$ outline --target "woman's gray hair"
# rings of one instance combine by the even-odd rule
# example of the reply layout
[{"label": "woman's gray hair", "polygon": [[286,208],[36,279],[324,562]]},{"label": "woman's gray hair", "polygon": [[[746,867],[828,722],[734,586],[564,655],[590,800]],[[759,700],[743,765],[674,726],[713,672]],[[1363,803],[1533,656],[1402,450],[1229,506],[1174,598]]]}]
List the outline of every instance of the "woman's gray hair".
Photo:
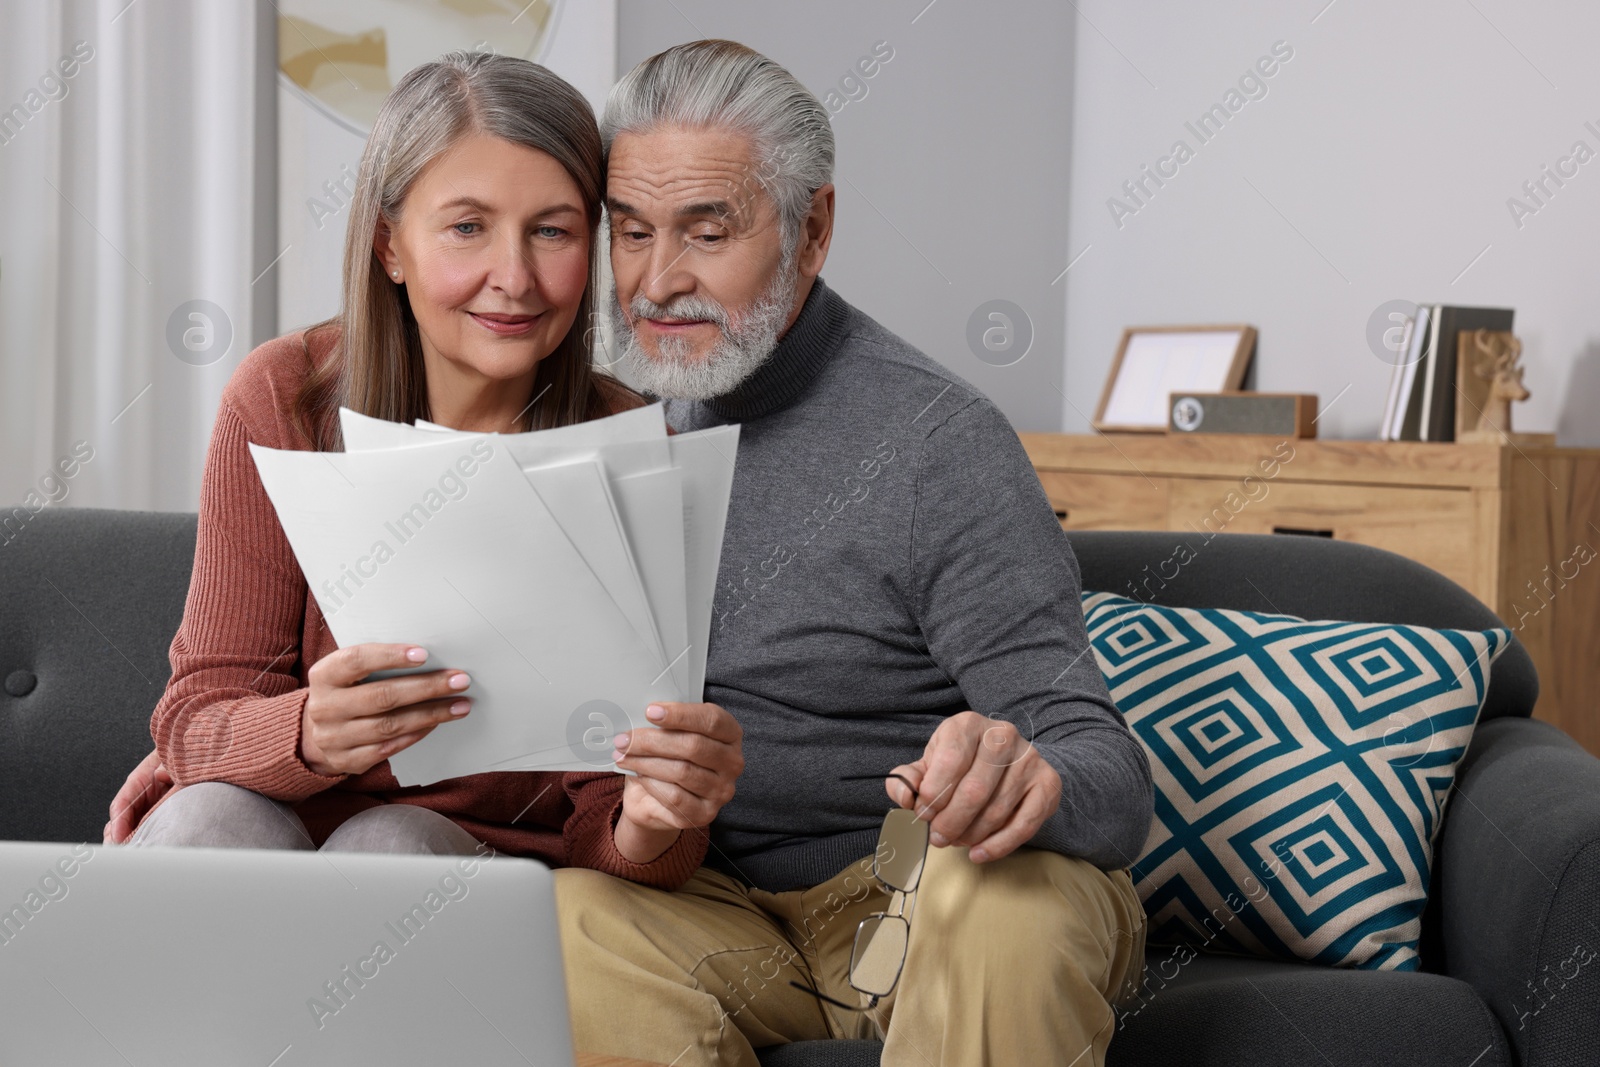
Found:
[{"label": "woman's gray hair", "polygon": [[539,362],[535,384],[536,400],[511,429],[539,429],[582,421],[600,414],[589,351],[598,275],[596,230],[602,212],[604,155],[592,108],[575,88],[547,69],[528,61],[489,53],[454,51],[408,71],[386,98],[376,118],[358,168],[356,188],[348,211],[341,310],[335,317],[310,327],[308,333],[337,327],[337,355],[311,371],[295,403],[295,421],[308,440],[323,451],[342,448],[337,410],[341,405],[374,417],[402,422],[431,417],[419,328],[402,285],[391,281],[374,251],[374,238],[380,227],[397,225],[414,184],[428,165],[466,136],[477,133],[545,153],[562,166],[578,188],[589,232],[589,280],[573,327],[554,352]]},{"label": "woman's gray hair", "polygon": [[773,199],[779,213],[785,258],[796,246],[815,191],[832,181],[835,145],[828,114],[821,102],[781,65],[740,43],[724,40],[703,40],[676,46],[641,62],[610,90],[600,130],[608,157],[615,138],[621,133],[643,133],[669,126],[734,129],[751,137],[759,169],[756,179]]}]

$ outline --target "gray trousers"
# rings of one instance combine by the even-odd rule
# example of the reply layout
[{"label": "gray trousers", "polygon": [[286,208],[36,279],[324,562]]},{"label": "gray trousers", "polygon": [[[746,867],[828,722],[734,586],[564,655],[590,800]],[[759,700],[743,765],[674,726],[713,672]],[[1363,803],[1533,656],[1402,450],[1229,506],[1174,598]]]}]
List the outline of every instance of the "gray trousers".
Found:
[{"label": "gray trousers", "polygon": [[[304,824],[289,806],[249,790],[223,782],[204,782],[181,788],[141,823],[127,843],[133,846],[189,846],[312,850],[316,848]],[[321,846],[327,851],[463,855],[477,854],[480,842],[447,817],[417,805],[389,803],[363,811],[344,821]]]}]

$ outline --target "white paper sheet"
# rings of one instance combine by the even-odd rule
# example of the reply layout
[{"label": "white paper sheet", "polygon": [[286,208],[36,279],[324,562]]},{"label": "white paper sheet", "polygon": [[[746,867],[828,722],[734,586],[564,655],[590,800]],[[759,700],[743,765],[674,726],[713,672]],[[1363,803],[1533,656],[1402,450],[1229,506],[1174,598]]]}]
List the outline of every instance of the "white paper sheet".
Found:
[{"label": "white paper sheet", "polygon": [[[721,549],[736,458],[739,426],[733,425],[669,437],[675,471],[682,479],[682,509],[685,553],[682,574],[686,591],[685,627],[691,641],[681,661],[689,671],[684,700],[703,701],[709,635]],[[558,746],[547,746],[500,765],[501,770],[546,770],[566,754]],[[637,502],[646,517],[652,504],[647,497],[648,476],[617,479],[612,486],[625,488],[615,497]],[[639,496],[625,496],[627,488],[638,487]],[[647,544],[650,536],[635,538],[635,545]],[[654,536],[665,536],[659,522],[654,529]],[[648,491],[660,491],[657,484]]]},{"label": "white paper sheet", "polygon": [[610,738],[622,730],[647,727],[642,708],[652,700],[703,700],[707,642],[738,439],[737,425],[669,437],[659,404],[568,427],[515,435],[473,434],[430,425],[405,426],[341,411],[347,453],[328,455],[252,448],[263,480],[338,643],[410,641],[431,649],[427,668],[458,667],[473,675],[474,711],[389,760],[401,784],[419,784],[491,770],[612,769]]},{"label": "white paper sheet", "polygon": [[[535,467],[562,466],[585,460],[597,461],[614,447],[630,469],[652,470],[669,468],[670,461],[661,409],[658,405],[572,426],[517,435],[478,435],[441,427],[419,428],[367,417],[343,408],[339,414],[348,452],[436,444],[441,438],[466,439],[491,436],[505,447],[526,471]],[[605,478],[585,496],[582,486],[569,481],[583,472],[569,472],[539,486],[546,503],[584,560],[645,642],[658,653],[660,667],[665,667],[678,650],[667,653],[657,620],[645,598],[644,584],[635,567],[629,532],[613,522],[617,508],[593,495],[609,496],[611,489]],[[676,692],[687,692],[688,673],[675,670]]]},{"label": "white paper sheet", "polygon": [[472,675],[473,713],[447,725],[388,761],[403,786],[475,773],[516,753],[554,753],[545,769],[608,769],[610,747],[587,742],[596,706],[622,729],[645,725],[641,711],[649,701],[676,697],[670,678],[661,676],[656,652],[645,645],[499,439],[453,438],[393,450],[331,454],[251,448],[265,487],[332,632],[341,646],[373,641],[417,643],[431,651],[426,669],[456,667]]},{"label": "white paper sheet", "polygon": [[[736,454],[737,428],[718,428],[713,444],[678,446],[695,467],[728,466],[728,479],[706,481],[703,475],[674,499],[665,496],[664,481],[637,477],[672,470],[674,461],[660,404],[557,430],[500,436],[525,470],[591,458],[602,464],[629,551],[636,564],[636,580],[652,608],[650,623],[639,618],[637,603],[618,587],[615,562],[607,563],[561,507],[552,509],[615,600],[642,633],[657,635],[679,700],[703,700],[705,640],[689,643],[688,634],[701,632],[688,622],[698,614],[688,611],[684,547],[695,539],[683,534],[695,496],[708,493],[725,497],[731,485],[732,458]],[[341,411],[347,448],[394,447],[433,442],[441,435],[472,436],[420,420],[415,428]],[[697,553],[696,572],[708,598],[712,596],[721,540],[712,547],[708,570],[703,549]],[[701,536],[720,537],[725,515],[725,499],[721,510],[707,512],[715,528],[708,525]],[[709,599],[702,615],[709,620]],[[693,580],[687,588],[700,588]]]},{"label": "white paper sheet", "polygon": [[674,684],[684,702],[701,700],[691,683],[692,665],[688,623],[683,483],[683,471],[670,468],[615,479],[612,483],[614,505],[634,551],[645,594],[654,611],[654,617]]},{"label": "white paper sheet", "polygon": [[691,701],[703,701],[707,651],[719,564],[739,440],[738,424],[672,436],[669,441],[674,466],[682,470],[686,551],[685,577],[688,590],[687,628],[697,643],[690,653],[691,673],[687,683]]},{"label": "white paper sheet", "polygon": [[[663,408],[660,403],[627,410],[607,417],[552,429],[496,436],[514,446],[521,441],[532,441],[552,447],[579,448],[628,441],[658,440],[667,436]],[[430,443],[436,439],[433,434],[467,435],[469,431],[460,431],[419,420],[421,427],[377,419],[341,407],[340,416],[347,451],[359,451]]]},{"label": "white paper sheet", "polygon": [[[629,543],[618,516],[618,511],[599,461],[581,460],[570,463],[522,470],[524,475],[570,540],[647,647],[654,651],[656,667],[665,672],[670,661]],[[531,565],[540,566],[544,562],[535,556]]]}]

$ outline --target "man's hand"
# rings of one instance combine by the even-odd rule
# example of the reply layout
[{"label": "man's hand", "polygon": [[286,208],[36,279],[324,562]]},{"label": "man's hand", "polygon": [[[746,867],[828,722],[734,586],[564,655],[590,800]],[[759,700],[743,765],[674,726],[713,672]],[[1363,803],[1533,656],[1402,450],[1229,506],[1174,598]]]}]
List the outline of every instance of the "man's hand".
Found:
[{"label": "man's hand", "polygon": [[130,773],[111,803],[109,820],[103,829],[103,841],[107,844],[121,844],[127,840],[144,814],[173,787],[174,780],[153,749]]},{"label": "man's hand", "polygon": [[717,704],[662,702],[648,706],[646,716],[658,729],[640,728],[617,736],[614,757],[619,767],[634,772],[624,785],[623,808],[615,833],[616,848],[633,863],[648,863],[667,851],[683,830],[709,826],[720,810],[735,794],[735,782],[744,768],[741,727],[730,714]]},{"label": "man's hand", "polygon": [[938,848],[952,844],[968,846],[970,859],[977,864],[1002,858],[1027,843],[1060,805],[1061,778],[1013,724],[966,711],[944,721],[932,736],[921,759],[893,770],[913,783],[917,794],[915,802],[907,785],[892,777],[885,781],[890,799],[931,823],[930,842]]}]

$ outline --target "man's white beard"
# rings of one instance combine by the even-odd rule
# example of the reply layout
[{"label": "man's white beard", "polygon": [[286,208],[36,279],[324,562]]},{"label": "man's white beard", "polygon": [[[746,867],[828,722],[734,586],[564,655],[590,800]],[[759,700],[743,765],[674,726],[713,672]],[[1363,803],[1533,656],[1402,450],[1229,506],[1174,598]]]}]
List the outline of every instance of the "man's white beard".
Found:
[{"label": "man's white beard", "polygon": [[658,356],[647,354],[623,310],[614,285],[609,296],[613,333],[623,346],[622,360],[635,387],[663,399],[704,400],[728,394],[757,371],[773,353],[793,307],[798,255],[786,255],[777,275],[751,308],[736,319],[720,304],[700,296],[683,296],[661,306],[638,293],[629,308],[634,318],[665,318],[706,320],[718,326],[721,336],[703,358],[685,337],[662,337],[657,340]]}]

